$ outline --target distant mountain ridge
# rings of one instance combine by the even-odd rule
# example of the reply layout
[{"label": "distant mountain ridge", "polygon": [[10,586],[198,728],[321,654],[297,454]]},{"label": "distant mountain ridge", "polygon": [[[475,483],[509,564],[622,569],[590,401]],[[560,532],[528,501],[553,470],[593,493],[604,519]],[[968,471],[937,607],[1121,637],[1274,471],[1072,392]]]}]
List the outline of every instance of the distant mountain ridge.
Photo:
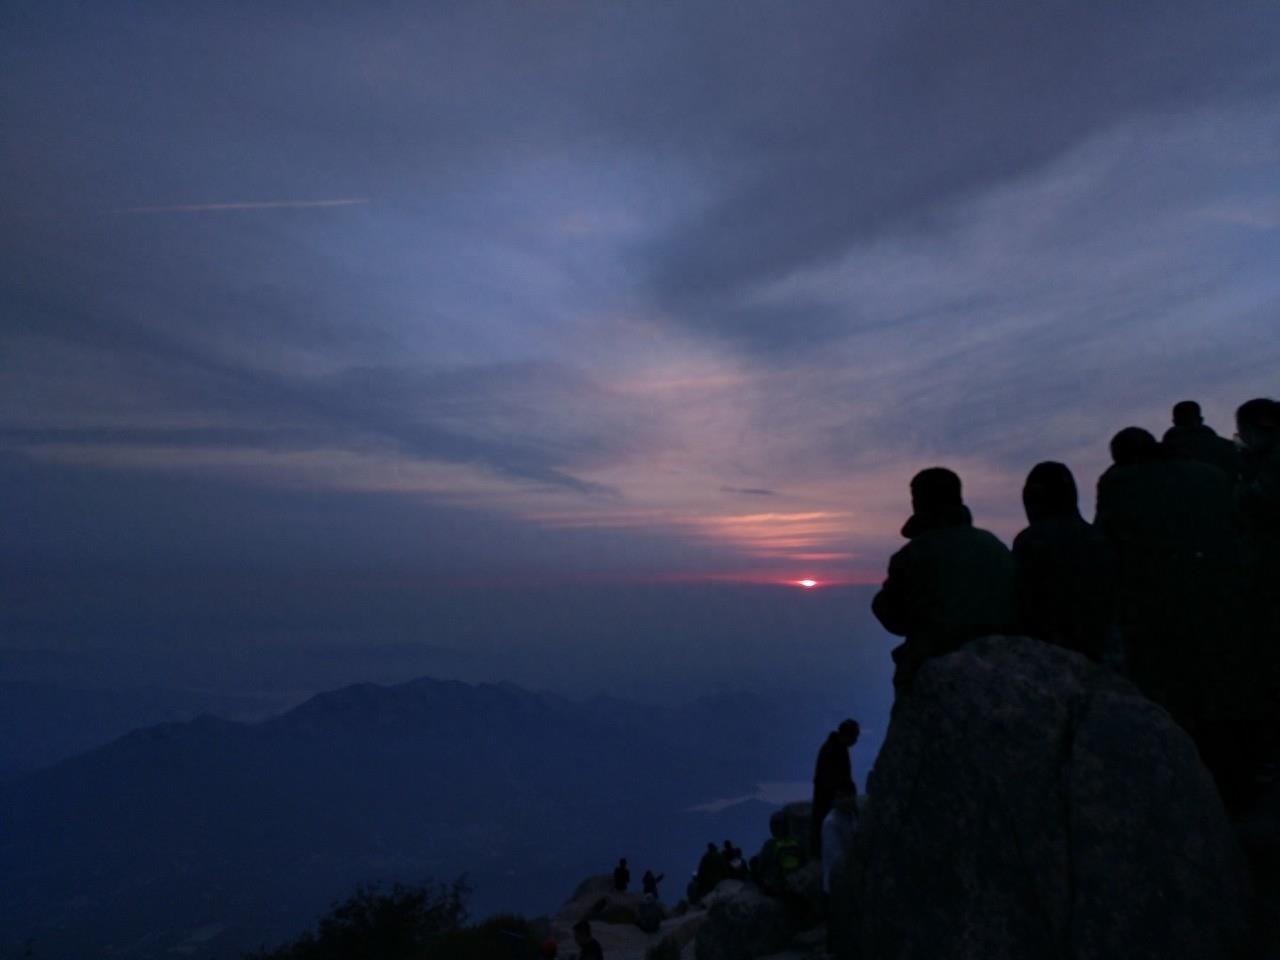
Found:
[{"label": "distant mountain ridge", "polygon": [[0,681],[0,779],[7,779],[44,767],[101,745],[134,729],[165,722],[190,720],[204,712],[242,720],[258,720],[284,709],[290,701],[282,696],[239,696],[157,687],[111,690],[59,685],[40,681]]},{"label": "distant mountain ridge", "polygon": [[181,947],[189,956],[224,957],[305,927],[328,901],[362,880],[473,877],[477,909],[547,910],[566,887],[620,854],[667,872],[675,884],[706,841],[730,830],[744,842],[757,842],[764,823],[754,805],[712,816],[687,812],[694,803],[751,792],[757,780],[785,777],[797,760],[785,734],[798,722],[779,706],[748,695],[715,695],[680,708],[661,709],[605,698],[579,702],[514,686],[420,679],[392,686],[359,684],[323,693],[280,715],[252,724],[207,717],[153,726],[0,787],[0,948],[35,937],[41,956],[103,955],[150,957]]}]

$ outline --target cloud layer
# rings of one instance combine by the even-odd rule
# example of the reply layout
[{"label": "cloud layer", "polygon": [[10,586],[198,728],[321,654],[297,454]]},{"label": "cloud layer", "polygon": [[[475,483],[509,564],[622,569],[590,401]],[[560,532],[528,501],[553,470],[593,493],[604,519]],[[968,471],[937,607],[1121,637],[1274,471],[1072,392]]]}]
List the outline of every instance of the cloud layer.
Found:
[{"label": "cloud layer", "polygon": [[[245,505],[294,496],[293,550],[342,562],[351,542],[332,536],[334,522],[384,531],[386,557],[438,572],[462,554],[469,568],[579,575],[874,579],[896,542],[912,471],[942,461],[960,469],[980,521],[1007,537],[1017,529],[1020,478],[1037,459],[1066,459],[1086,490],[1102,466],[1108,436],[1131,421],[1159,429],[1173,401],[1195,396],[1223,432],[1238,401],[1277,391],[1280,222],[1273,172],[1280,157],[1280,16],[1270,4],[928,2],[608,6],[573,2],[346,5],[143,5],[129,11],[22,3],[5,12],[4,183],[0,212],[0,446],[8,482],[32,511],[9,544],[14,556],[73,556],[95,528],[64,499],[125,476],[150,495],[228,511],[237,500],[194,494],[199,485],[227,485]],[[187,534],[137,504],[129,523],[153,560],[175,553]],[[399,514],[434,531],[407,554],[381,518]],[[360,556],[378,557],[378,537],[360,536]]]}]

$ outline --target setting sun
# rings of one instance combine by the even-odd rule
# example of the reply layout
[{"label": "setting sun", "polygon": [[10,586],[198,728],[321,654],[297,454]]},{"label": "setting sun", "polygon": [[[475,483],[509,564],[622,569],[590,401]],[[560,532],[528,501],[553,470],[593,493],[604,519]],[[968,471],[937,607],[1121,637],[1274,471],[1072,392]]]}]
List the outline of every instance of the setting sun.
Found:
[{"label": "setting sun", "polygon": [[817,586],[817,581],[812,579],[803,579],[796,582],[801,587],[808,589],[813,588]]}]

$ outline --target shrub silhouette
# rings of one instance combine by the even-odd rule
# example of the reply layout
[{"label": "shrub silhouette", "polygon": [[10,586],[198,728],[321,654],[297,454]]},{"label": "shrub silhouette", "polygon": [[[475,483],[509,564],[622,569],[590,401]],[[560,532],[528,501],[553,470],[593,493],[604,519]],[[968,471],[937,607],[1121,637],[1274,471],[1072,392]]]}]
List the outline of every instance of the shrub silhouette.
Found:
[{"label": "shrub silhouette", "polygon": [[337,903],[320,919],[316,932],[305,933],[292,943],[270,951],[245,954],[245,960],[413,960],[440,955],[431,947],[441,945],[442,939],[461,930],[467,918],[466,898],[470,891],[463,877],[448,885],[429,882],[422,885],[395,884],[389,891],[376,884],[361,885],[346,899]]}]

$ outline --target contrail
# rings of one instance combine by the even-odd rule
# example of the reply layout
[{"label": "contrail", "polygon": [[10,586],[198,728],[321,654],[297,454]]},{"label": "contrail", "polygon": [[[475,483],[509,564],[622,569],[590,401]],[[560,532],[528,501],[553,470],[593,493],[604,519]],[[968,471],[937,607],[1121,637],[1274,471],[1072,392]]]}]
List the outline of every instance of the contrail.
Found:
[{"label": "contrail", "polygon": [[115,214],[187,213],[291,208],[313,208],[336,207],[366,204],[370,202],[369,197],[300,201],[251,201],[199,204],[168,205],[158,206],[142,206],[116,209],[107,212]]}]

